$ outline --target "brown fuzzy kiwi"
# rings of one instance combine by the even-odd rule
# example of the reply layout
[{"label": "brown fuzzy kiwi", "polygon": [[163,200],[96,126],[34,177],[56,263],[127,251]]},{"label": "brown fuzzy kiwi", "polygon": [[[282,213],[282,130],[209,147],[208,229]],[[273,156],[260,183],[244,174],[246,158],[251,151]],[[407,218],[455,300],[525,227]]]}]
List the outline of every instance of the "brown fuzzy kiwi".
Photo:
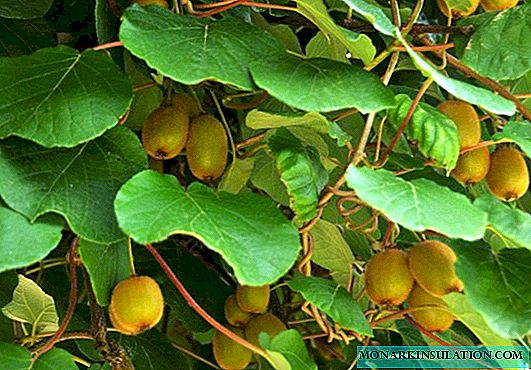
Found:
[{"label": "brown fuzzy kiwi", "polygon": [[453,120],[457,127],[460,146],[461,149],[467,147],[478,144],[481,138],[481,130],[479,118],[473,106],[465,102],[456,100],[449,100],[440,104],[437,108],[440,111],[448,117]]},{"label": "brown fuzzy kiwi", "polygon": [[109,307],[110,318],[113,325],[120,333],[128,335],[136,335],[144,332],[152,328],[159,322],[163,315],[164,303],[161,290],[157,282],[150,277],[146,276],[132,276],[118,283],[113,290]]},{"label": "brown fuzzy kiwi", "polygon": [[464,287],[462,282],[456,274],[454,265],[457,257],[452,249],[447,245],[439,241],[433,240],[429,240],[418,243],[409,250],[409,266],[411,273],[415,280],[421,287],[432,295],[440,297],[451,292],[455,292],[462,291]]},{"label": "brown fuzzy kiwi", "polygon": [[[470,6],[465,10],[453,9],[452,12],[452,16],[455,17],[466,17],[470,15],[475,12],[478,7],[480,0],[470,0]],[[449,15],[449,10],[444,0],[437,0],[437,3],[442,13],[448,17]]]},{"label": "brown fuzzy kiwi", "polygon": [[244,326],[253,316],[251,313],[243,311],[239,306],[237,302],[236,295],[232,294],[227,298],[225,302],[224,309],[225,316],[228,322],[232,325],[238,327]]},{"label": "brown fuzzy kiwi", "polygon": [[457,180],[467,185],[475,184],[484,179],[488,172],[490,165],[490,154],[487,147],[484,147],[462,154],[459,158],[455,168],[452,170],[451,175]]},{"label": "brown fuzzy kiwi", "polygon": [[256,287],[238,285],[236,292],[236,297],[238,305],[243,311],[250,313],[264,313],[267,309],[269,303],[270,297],[270,289],[269,285],[267,285]]},{"label": "brown fuzzy kiwi", "polygon": [[190,125],[190,120],[186,112],[180,109],[175,109],[171,106],[161,106],[154,111],[146,118],[142,131],[142,141],[144,148],[149,155],[155,159],[164,160],[176,157],[182,150],[186,144]]},{"label": "brown fuzzy kiwi", "polygon": [[415,321],[427,330],[431,332],[442,332],[448,330],[454,322],[454,316],[447,311],[448,306],[445,301],[440,298],[433,296],[416,284],[415,284],[408,298],[409,308],[416,308],[424,306],[437,306],[429,309],[428,307],[411,312],[410,315]]},{"label": "brown fuzzy kiwi", "polygon": [[[241,370],[246,368],[251,361],[252,357],[252,351],[251,351],[245,347],[229,338],[220,332],[216,332],[213,338],[213,351],[215,359],[221,369],[230,370]],[[244,333],[243,329],[234,327],[229,327],[230,330],[242,338],[244,337]]]},{"label": "brown fuzzy kiwi", "polygon": [[202,115],[192,120],[190,127],[189,137],[186,145],[187,159],[190,170],[194,176],[204,181],[209,182],[216,179],[221,176],[227,163],[228,147],[228,139],[223,125],[214,117],[207,115]]},{"label": "brown fuzzy kiwi", "polygon": [[271,339],[281,332],[287,330],[286,326],[279,318],[274,315],[270,313],[267,313],[257,316],[256,316],[249,321],[245,327],[245,335],[247,340],[251,343],[257,346],[260,346],[259,339],[259,334],[263,332],[267,333]]},{"label": "brown fuzzy kiwi", "polygon": [[165,0],[135,0],[134,2],[140,5],[141,6],[156,5],[169,9],[169,6],[167,1]]},{"label": "brown fuzzy kiwi", "polygon": [[509,146],[501,146],[490,156],[490,167],[486,177],[486,182],[491,193],[501,200],[510,201],[518,199],[526,193],[529,186],[529,172],[525,160],[520,151],[513,147]]},{"label": "brown fuzzy kiwi", "polygon": [[365,289],[370,299],[375,303],[382,306],[393,305],[399,305],[405,301],[412,288],[414,281],[408,267],[408,257],[406,253],[398,249],[389,249],[373,256],[366,265],[365,276]]},{"label": "brown fuzzy kiwi", "polygon": [[482,6],[487,12],[492,11],[497,11],[512,8],[516,6],[518,4],[519,0],[481,0],[481,4]]},{"label": "brown fuzzy kiwi", "polygon": [[186,94],[180,93],[174,93],[171,97],[171,104],[174,108],[184,110],[188,116],[192,119],[197,117],[202,114],[201,110],[197,103],[192,96]]}]

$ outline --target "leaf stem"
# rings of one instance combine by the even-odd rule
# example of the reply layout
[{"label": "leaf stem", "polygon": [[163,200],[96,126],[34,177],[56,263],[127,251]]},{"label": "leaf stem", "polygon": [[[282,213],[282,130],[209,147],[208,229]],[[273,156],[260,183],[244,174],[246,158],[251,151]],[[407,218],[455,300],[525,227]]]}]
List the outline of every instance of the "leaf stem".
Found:
[{"label": "leaf stem", "polygon": [[124,44],[120,41],[116,41],[112,42],[106,43],[93,47],[92,50],[97,51],[103,50],[116,47],[122,47],[123,45]]}]

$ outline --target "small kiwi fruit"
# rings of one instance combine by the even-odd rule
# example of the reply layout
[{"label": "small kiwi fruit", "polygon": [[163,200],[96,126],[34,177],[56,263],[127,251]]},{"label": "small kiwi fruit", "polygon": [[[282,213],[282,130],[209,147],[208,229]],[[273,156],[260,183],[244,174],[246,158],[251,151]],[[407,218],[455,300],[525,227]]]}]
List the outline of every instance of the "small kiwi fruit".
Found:
[{"label": "small kiwi fruit", "polygon": [[146,276],[132,276],[119,282],[114,288],[111,297],[111,301],[109,307],[109,313],[112,324],[120,333],[128,335],[136,335],[144,332],[152,328],[159,322],[163,315],[164,303],[163,296],[160,288],[156,281],[150,277]]},{"label": "small kiwi fruit", "polygon": [[274,315],[270,313],[266,313],[254,317],[249,321],[245,327],[245,335],[247,340],[251,343],[257,346],[260,346],[259,339],[259,334],[263,332],[267,333],[271,339],[278,334],[283,331],[287,330],[286,326],[279,318]]},{"label": "small kiwi fruit", "polygon": [[510,146],[501,146],[490,156],[490,167],[486,177],[486,182],[491,193],[501,200],[510,201],[518,199],[526,193],[529,186],[529,172],[524,158],[517,148]]},{"label": "small kiwi fruit", "polygon": [[479,117],[473,106],[465,102],[457,100],[449,100],[438,105],[437,109],[448,117],[453,120],[457,128],[460,146],[460,149],[474,145],[476,145],[481,140],[481,130]]},{"label": "small kiwi fruit", "polygon": [[151,113],[144,122],[142,133],[142,139],[143,145],[147,153],[152,157],[156,159],[163,160],[174,158],[180,153],[186,144],[190,125],[190,120],[186,112],[181,109],[176,109],[171,106],[161,106]]},{"label": "small kiwi fruit", "polygon": [[[241,370],[246,368],[252,360],[252,352],[250,350],[221,333],[222,332],[217,331],[214,336],[212,341],[214,357],[221,369],[230,370]],[[242,338],[244,337],[244,333],[243,329],[234,327],[229,327],[230,330]]]},{"label": "small kiwi fruit", "polygon": [[[470,0],[470,6],[465,10],[456,9],[452,9],[452,16],[455,17],[466,17],[470,15],[475,12],[478,7],[480,0]],[[445,0],[437,0],[437,3],[442,13],[448,17],[449,15],[449,10]]]},{"label": "small kiwi fruit", "polygon": [[487,12],[492,11],[497,11],[512,8],[516,6],[518,4],[519,0],[481,0],[481,4],[482,6]]},{"label": "small kiwi fruit", "polygon": [[417,283],[425,290],[436,297],[440,297],[451,292],[455,292],[462,291],[464,287],[462,282],[456,274],[454,265],[457,257],[452,249],[444,243],[434,240],[427,240],[414,245],[409,252],[409,267],[412,275]]},{"label": "small kiwi fruit", "polygon": [[267,309],[269,303],[270,295],[270,289],[269,285],[260,286],[256,287],[239,285],[236,290],[236,295],[238,306],[244,311],[250,313],[264,313]]},{"label": "small kiwi fruit", "polygon": [[429,309],[428,307],[411,312],[410,314],[415,321],[427,330],[431,332],[442,332],[448,330],[454,322],[454,316],[447,311],[448,306],[443,299],[433,296],[423,289],[419,285],[415,284],[408,298],[409,308],[415,308],[425,306],[437,306]]},{"label": "small kiwi fruit", "polygon": [[487,147],[482,147],[475,150],[464,153],[460,156],[457,162],[456,167],[452,170],[451,174],[454,178],[462,183],[470,185],[475,184],[484,179],[488,172],[490,164],[490,154]]},{"label": "small kiwi fruit", "polygon": [[189,137],[186,145],[187,159],[190,170],[194,176],[204,181],[209,182],[214,180],[221,176],[227,163],[228,147],[228,139],[223,125],[214,117],[207,115],[202,115],[192,120],[190,127]]},{"label": "small kiwi fruit", "polygon": [[382,306],[393,305],[399,305],[405,301],[412,288],[414,281],[408,267],[408,257],[406,253],[398,249],[388,249],[373,256],[367,263],[365,273],[365,289],[370,299],[375,303]]},{"label": "small kiwi fruit", "polygon": [[189,117],[191,119],[195,118],[202,114],[201,110],[197,103],[192,96],[186,94],[180,93],[173,93],[171,96],[171,106],[177,109],[184,110]]},{"label": "small kiwi fruit", "polygon": [[232,294],[227,298],[225,302],[224,309],[225,316],[228,322],[232,325],[238,327],[244,326],[253,316],[251,313],[243,311],[239,306],[237,302],[236,295]]},{"label": "small kiwi fruit", "polygon": [[169,6],[167,1],[165,0],[135,0],[134,2],[140,5],[141,6],[156,5],[169,9]]}]

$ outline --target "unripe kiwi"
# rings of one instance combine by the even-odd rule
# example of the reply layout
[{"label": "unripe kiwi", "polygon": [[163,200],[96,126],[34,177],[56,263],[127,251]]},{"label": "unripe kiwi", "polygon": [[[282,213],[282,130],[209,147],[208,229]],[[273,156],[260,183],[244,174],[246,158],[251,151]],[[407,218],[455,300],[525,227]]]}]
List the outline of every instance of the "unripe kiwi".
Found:
[{"label": "unripe kiwi", "polygon": [[109,307],[110,318],[113,325],[120,333],[128,335],[136,335],[144,332],[154,327],[162,318],[164,305],[162,293],[160,288],[156,281],[147,276],[132,276],[118,283],[113,290]]},{"label": "unripe kiwi", "polygon": [[449,100],[440,104],[437,109],[455,122],[457,128],[460,146],[461,149],[467,147],[478,144],[481,138],[481,130],[479,118],[473,106],[465,102],[456,100]]},{"label": "unripe kiwi", "polygon": [[261,315],[256,316],[249,321],[245,327],[245,335],[247,340],[251,343],[257,346],[260,346],[259,339],[259,334],[263,332],[267,333],[271,339],[281,332],[287,330],[287,328],[283,322],[279,318],[274,315],[270,313],[266,313]]},{"label": "unripe kiwi", "polygon": [[252,318],[252,314],[244,311],[240,308],[237,302],[236,295],[233,294],[228,297],[225,302],[224,309],[225,316],[228,322],[232,325],[237,327],[244,326]]},{"label": "unripe kiwi", "polygon": [[488,172],[490,164],[490,155],[487,147],[483,147],[460,155],[455,168],[452,170],[451,175],[459,181],[465,184],[474,184],[484,179]]},{"label": "unripe kiwi", "polygon": [[511,8],[515,7],[518,3],[519,0],[481,0],[481,4],[483,8],[487,11],[497,11]]},{"label": "unripe kiwi", "polygon": [[182,150],[186,144],[188,136],[190,121],[186,111],[179,109],[175,109],[171,106],[161,106],[154,111],[145,119],[142,131],[142,139],[143,145],[146,151],[151,157],[161,160],[170,159],[176,157]]},{"label": "unripe kiwi", "polygon": [[463,291],[463,283],[456,274],[455,269],[455,263],[457,257],[452,249],[447,245],[439,241],[433,240],[429,240],[418,243],[409,250],[409,268],[416,282],[425,290],[435,296],[440,297],[451,292]]},{"label": "unripe kiwi", "polygon": [[238,285],[236,292],[236,296],[238,305],[243,311],[250,313],[264,313],[267,309],[269,303],[270,295],[270,289],[269,285],[267,285],[256,287]]},{"label": "unripe kiwi", "polygon": [[156,5],[169,9],[169,6],[166,0],[135,0],[134,2],[140,5],[141,6]]},{"label": "unripe kiwi", "polygon": [[[212,341],[214,357],[220,368],[228,370],[241,370],[246,368],[251,361],[252,357],[252,351],[229,338],[220,332],[216,332],[213,338],[213,343]],[[244,333],[242,329],[233,327],[229,327],[230,330],[242,338],[244,337]]]},{"label": "unripe kiwi", "polygon": [[227,163],[228,146],[228,142],[225,130],[222,124],[214,117],[207,115],[202,115],[192,120],[190,127],[189,137],[186,146],[188,164],[193,175],[201,180],[209,182],[217,178],[222,174]]},{"label": "unripe kiwi", "polygon": [[408,267],[408,257],[406,253],[398,249],[388,249],[373,256],[366,265],[365,276],[365,289],[370,299],[375,303],[382,306],[393,305],[399,305],[405,301],[412,288],[414,281]]},{"label": "unripe kiwi", "polygon": [[510,201],[521,198],[526,193],[529,186],[529,174],[527,166],[521,153],[516,148],[508,146],[501,146],[490,156],[490,167],[486,177],[486,182],[491,193],[501,200]]},{"label": "unripe kiwi", "polygon": [[[475,12],[478,7],[480,0],[470,0],[470,7],[469,7],[464,11],[457,9],[452,9],[452,16],[455,17],[465,17]],[[437,3],[441,12],[447,16],[448,18],[449,14],[449,10],[444,0],[437,0]]]},{"label": "unripe kiwi", "polygon": [[171,104],[174,108],[184,110],[190,119],[196,118],[198,116],[202,114],[202,113],[197,103],[192,96],[186,94],[180,93],[174,93],[171,97]]},{"label": "unripe kiwi", "polygon": [[410,314],[416,322],[430,332],[440,332],[448,330],[454,322],[454,316],[446,310],[449,308],[445,301],[440,298],[433,296],[416,284],[415,284],[408,298],[409,308],[415,308],[430,305],[440,307],[441,309],[435,307],[431,308],[428,307],[411,312]]}]

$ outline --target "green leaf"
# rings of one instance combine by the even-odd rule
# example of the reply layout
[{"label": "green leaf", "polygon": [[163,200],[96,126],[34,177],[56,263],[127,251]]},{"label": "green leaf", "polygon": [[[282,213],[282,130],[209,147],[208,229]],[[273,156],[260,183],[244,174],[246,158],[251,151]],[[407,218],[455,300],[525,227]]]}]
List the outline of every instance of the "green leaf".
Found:
[{"label": "green leaf", "polygon": [[[260,336],[260,344],[274,360],[275,369],[312,370],[318,370],[317,366],[309,355],[301,334],[297,331],[292,329],[281,332],[272,339],[270,339],[268,335],[263,332]],[[289,365],[289,367],[286,367],[286,360]]]},{"label": "green leaf", "polygon": [[253,171],[255,162],[255,158],[252,157],[243,159],[236,158],[235,157],[233,161],[225,171],[221,180],[218,187],[218,190],[223,191],[234,194],[238,194],[245,186],[250,178]]},{"label": "green leaf", "polygon": [[0,272],[7,270],[24,267],[29,265],[42,259],[57,246],[62,236],[61,231],[63,227],[63,222],[58,216],[45,216],[33,224],[21,215],[3,206],[0,200],[0,230],[3,230],[0,234]]},{"label": "green leaf", "polygon": [[489,194],[485,194],[474,201],[474,205],[487,213],[487,222],[494,228],[497,235],[509,240],[511,244],[531,250],[531,215],[516,208],[512,208],[498,200]]},{"label": "green leaf", "polygon": [[[429,159],[433,159],[436,164],[449,170],[453,169],[456,165],[459,154],[459,143],[456,126],[454,122],[446,116],[428,104],[420,103],[415,110],[410,122],[407,124],[405,132],[409,139],[417,142],[418,148],[423,155]],[[388,110],[388,118],[391,124],[398,130],[411,107],[412,101],[407,95],[400,94],[395,97],[398,105],[394,108]]]},{"label": "green leaf", "polygon": [[443,298],[448,305],[450,310],[456,317],[460,321],[472,331],[476,335],[483,345],[490,346],[508,346],[515,345],[514,341],[501,337],[492,331],[487,324],[479,312],[472,307],[468,301],[466,295],[455,293],[447,295]]},{"label": "green leaf", "polygon": [[158,70],[164,75],[184,84],[196,84],[205,80],[212,80],[249,90],[255,89],[249,74],[249,64],[256,60],[267,60],[284,49],[274,37],[250,24],[233,17],[227,17],[217,21],[211,21],[187,15],[177,15],[160,7],[149,7],[143,8],[135,4],[126,10],[120,31],[120,39],[131,53],[147,62],[149,66]]},{"label": "green leaf", "polygon": [[0,17],[22,19],[32,19],[41,17],[45,15],[49,9],[54,0],[42,0],[29,2],[25,2],[9,0],[0,0]]},{"label": "green leaf", "polygon": [[293,56],[286,55],[274,61],[259,61],[251,65],[251,73],[257,85],[279,100],[298,109],[306,111],[325,112],[349,108],[356,108],[363,113],[376,112],[394,106],[393,93],[380,80],[377,76],[355,66],[326,59],[303,59]]},{"label": "green leaf", "polygon": [[292,51],[296,53],[302,54],[302,52],[300,44],[296,34],[292,28],[288,25],[282,24],[272,24],[268,23],[266,19],[259,13],[255,12],[251,12],[252,23],[261,29],[265,30],[271,34],[281,42],[286,49]]},{"label": "green leaf", "polygon": [[20,20],[4,18],[0,18],[0,33],[1,37],[0,50],[0,56],[7,56],[12,57],[25,54],[29,54],[41,48],[53,46],[54,41],[52,32],[46,21],[42,18],[31,20]]},{"label": "green leaf", "polygon": [[100,306],[107,306],[110,301],[110,297],[112,290],[117,283],[131,275],[133,273],[130,252],[130,247],[127,240],[123,240],[115,243],[105,244],[99,244],[80,239],[78,250],[84,265],[90,277],[91,284],[97,301]]},{"label": "green leaf", "polygon": [[[12,299],[13,292],[18,284],[18,277],[14,269],[6,272],[0,273],[0,307],[7,305]],[[0,314],[0,338],[6,342],[10,342],[14,340],[14,331],[13,322],[6,317]]]},{"label": "green leaf", "polygon": [[29,56],[22,56],[14,58],[0,58],[0,82],[2,89],[0,96],[0,138],[14,135],[28,139],[47,147],[72,147],[99,136],[108,129],[116,125],[120,117],[126,113],[132,98],[132,90],[130,81],[106,53],[88,50],[80,54],[75,50],[65,46],[59,46],[54,48],[42,49]]},{"label": "green leaf", "polygon": [[481,238],[485,232],[486,220],[486,214],[471,204],[468,198],[461,194],[453,192],[449,189],[423,178],[410,181],[403,180],[387,170],[373,170],[366,168],[351,167],[347,170],[347,185],[356,191],[357,196],[371,207],[381,212],[392,221],[399,224],[412,231],[424,231],[429,229],[446,235],[450,238],[460,238],[466,240],[476,240]]},{"label": "green leaf", "polygon": [[468,301],[473,308],[479,312],[493,331],[504,338],[518,338],[531,333],[531,281],[527,278],[531,264],[531,251],[527,249],[505,249],[495,254],[487,247],[483,245],[458,245],[455,250],[457,255],[456,270],[458,275],[464,283]]},{"label": "green leaf", "polygon": [[32,358],[31,352],[25,348],[18,345],[0,342],[0,368],[7,370],[27,370],[31,368]]},{"label": "green leaf", "polygon": [[516,112],[516,107],[514,103],[500,96],[489,90],[472,85],[465,82],[448,77],[435,68],[432,63],[419,54],[414,51],[406,40],[399,34],[397,36],[406,49],[417,68],[421,71],[424,76],[432,78],[438,85],[458,99],[468,102],[473,105],[476,105],[489,112],[497,114],[512,115]]},{"label": "green leaf", "polygon": [[45,293],[33,280],[27,278],[22,275],[18,275],[19,282],[13,293],[13,300],[2,308],[2,312],[6,317],[19,322],[30,324],[33,328],[32,333],[36,334],[48,332],[55,332],[58,328],[58,317],[53,298]]},{"label": "green leaf", "polygon": [[296,0],[298,12],[313,23],[320,29],[320,34],[324,35],[324,40],[331,48],[333,44],[337,48],[339,43],[343,48],[343,60],[345,62],[346,50],[350,51],[352,57],[363,60],[364,64],[368,64],[374,57],[376,53],[376,49],[372,43],[371,39],[367,35],[359,34],[343,28],[337,25],[334,20],[329,14],[323,0]]},{"label": "green leaf", "polygon": [[395,27],[391,21],[380,7],[376,5],[370,3],[364,0],[341,0],[345,3],[353,10],[357,13],[361,15],[375,27],[379,31],[384,34],[388,36],[395,36],[396,31]]},{"label": "green leaf", "polygon": [[38,359],[35,363],[32,369],[35,370],[77,370],[79,369],[75,363],[73,357],[70,353],[65,350],[58,348],[54,348],[47,352]]},{"label": "green leaf", "polygon": [[325,34],[320,31],[307,43],[306,48],[306,56],[309,58],[324,58],[334,60],[340,62],[348,63],[349,61],[347,57],[347,51],[346,47],[334,40],[328,39]]},{"label": "green leaf", "polygon": [[461,61],[480,74],[498,80],[515,79],[522,76],[531,69],[531,36],[531,4],[527,3],[498,13],[493,17],[488,14],[484,16],[474,17],[473,22],[479,22],[464,51]]},{"label": "green leaf", "polygon": [[301,293],[303,297],[328,315],[339,325],[347,329],[356,331],[360,334],[365,335],[372,336],[372,330],[359,305],[345,288],[332,281],[316,277],[309,277],[297,276],[289,281],[288,285],[291,289]]},{"label": "green leaf", "polygon": [[255,156],[256,160],[253,172],[250,179],[252,184],[257,188],[263,191],[276,202],[285,205],[289,205],[289,198],[285,187],[280,179],[280,176],[276,168],[275,160],[271,155],[264,151],[261,151]]},{"label": "green leaf", "polygon": [[494,140],[508,139],[518,144],[522,150],[526,153],[528,157],[531,157],[531,122],[527,121],[510,121],[504,126],[502,131],[495,134],[493,137]]},{"label": "green leaf", "polygon": [[142,244],[160,241],[174,234],[186,234],[191,235],[203,242],[209,248],[219,253],[234,270],[235,276],[241,284],[256,286],[272,283],[285,274],[294,263],[300,248],[299,238],[297,230],[268,199],[252,193],[235,195],[227,193],[215,193],[209,188],[199,183],[194,183],[185,191],[175,177],[161,175],[152,171],[145,171],[130,179],[118,192],[115,203],[116,214],[121,228],[136,241]]},{"label": "green leaf", "polygon": [[136,136],[127,128],[117,127],[96,140],[71,149],[61,148],[48,149],[18,138],[11,138],[0,142],[0,173],[6,174],[0,180],[0,194],[9,206],[33,221],[42,214],[50,212],[58,213],[65,217],[72,230],[83,238],[94,242],[107,243],[115,242],[126,238],[117,226],[112,203],[119,187],[134,174],[147,167],[145,154]]}]

